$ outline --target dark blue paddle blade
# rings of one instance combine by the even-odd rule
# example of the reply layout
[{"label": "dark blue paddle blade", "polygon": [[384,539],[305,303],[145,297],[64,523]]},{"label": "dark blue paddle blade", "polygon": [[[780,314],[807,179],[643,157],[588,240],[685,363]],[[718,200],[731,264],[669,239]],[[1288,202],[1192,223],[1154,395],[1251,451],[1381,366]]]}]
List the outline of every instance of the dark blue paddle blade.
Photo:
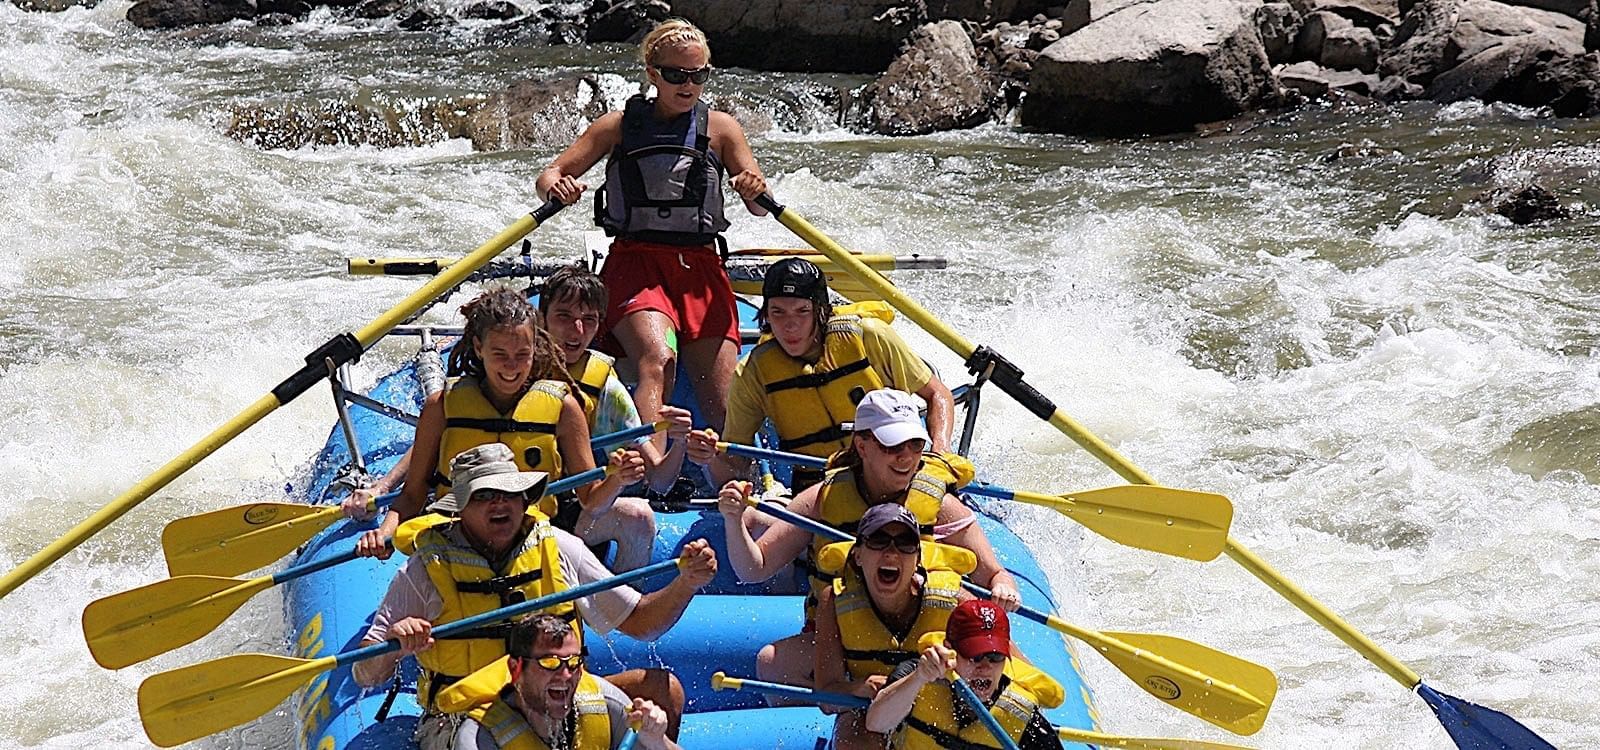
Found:
[{"label": "dark blue paddle blade", "polygon": [[1463,750],[1556,750],[1553,745],[1506,714],[1436,691],[1425,684],[1419,683],[1416,690],[1432,709],[1457,746]]}]

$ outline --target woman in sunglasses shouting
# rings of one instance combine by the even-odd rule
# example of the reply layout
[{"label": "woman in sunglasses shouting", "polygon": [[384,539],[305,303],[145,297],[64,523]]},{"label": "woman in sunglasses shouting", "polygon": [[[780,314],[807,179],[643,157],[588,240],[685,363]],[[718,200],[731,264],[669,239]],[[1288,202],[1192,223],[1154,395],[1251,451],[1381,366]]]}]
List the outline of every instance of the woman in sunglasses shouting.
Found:
[{"label": "woman in sunglasses shouting", "polygon": [[703,32],[682,19],[669,19],[652,30],[641,43],[641,55],[654,98],[632,97],[622,111],[601,116],[539,175],[536,185],[539,195],[573,205],[587,187],[579,178],[608,154],[605,183],[595,196],[595,222],[615,239],[602,273],[611,301],[603,319],[610,330],[602,331],[601,348],[626,357],[638,373],[634,399],[642,418],[652,421],[672,389],[679,355],[692,379],[702,417],[720,431],[739,342],[736,302],[718,250],[725,229],[723,177],[731,173],[731,185],[754,215],[766,212],[750,202],[768,189],[740,124],[729,114],[711,111],[701,97],[712,72],[709,47]]},{"label": "woman in sunglasses shouting", "polygon": [[[857,541],[830,544],[819,553],[815,563],[820,572],[838,578],[836,586],[819,588],[816,618],[814,673],[816,689],[873,698],[900,664],[918,659],[919,641],[926,635],[944,631],[952,610],[971,596],[961,588],[961,576],[974,570],[977,557],[967,549],[921,540],[917,517],[904,505],[888,503],[870,507],[859,521]],[[863,709],[841,713],[834,724],[834,748],[883,748],[887,737],[867,732]]]},{"label": "woman in sunglasses shouting", "polygon": [[[892,505],[910,512],[917,536],[924,541],[938,541],[967,550],[973,556],[972,581],[992,590],[995,601],[1012,610],[1022,601],[1015,579],[1001,564],[971,509],[950,491],[971,479],[970,466],[959,456],[922,453],[930,442],[913,395],[893,389],[878,389],[864,395],[855,409],[851,447],[835,456],[823,481],[799,493],[787,506],[790,511],[851,533],[860,533],[862,520],[875,506]],[[746,501],[753,489],[749,483],[735,480],[725,484],[718,499],[730,561],[741,582],[761,582],[772,577],[810,548],[813,594],[827,588],[834,576],[823,564],[828,540],[814,540],[811,533],[797,526],[775,521],[757,536],[752,529],[762,526],[764,514],[749,510]],[[814,662],[813,619],[821,620],[820,614],[809,612],[804,631],[766,646],[757,656],[757,676],[764,680],[811,685]],[[898,570],[909,576],[909,566]]]}]

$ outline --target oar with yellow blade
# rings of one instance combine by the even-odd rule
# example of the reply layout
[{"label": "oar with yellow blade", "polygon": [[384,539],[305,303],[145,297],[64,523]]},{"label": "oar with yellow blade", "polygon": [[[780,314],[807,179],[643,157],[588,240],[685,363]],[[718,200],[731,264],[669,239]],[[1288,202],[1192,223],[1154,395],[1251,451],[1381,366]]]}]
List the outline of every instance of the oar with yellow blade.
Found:
[{"label": "oar with yellow blade", "polygon": [[[755,692],[768,695],[775,695],[808,703],[831,705],[847,708],[867,708],[871,700],[854,695],[816,690],[800,686],[754,679],[731,677],[719,671],[712,675],[712,688],[716,691],[727,689]],[[1243,747],[1229,744],[1185,739],[1117,736],[1093,731],[1067,727],[1056,727],[1056,733],[1062,740],[1113,748],[1123,748],[1127,750],[1250,750]]]},{"label": "oar with yellow blade", "polygon": [[[280,559],[344,516],[338,505],[317,506],[295,503],[256,503],[217,510],[171,521],[162,532],[162,544],[170,574],[174,576],[199,575],[234,576],[262,568]],[[664,420],[594,437],[589,443],[597,448],[620,444],[666,429],[669,423]],[[374,510],[397,495],[398,491],[373,500],[368,507]]]},{"label": "oar with yellow blade", "polygon": [[[973,374],[986,374],[992,382],[1037,417],[1048,422],[1130,483],[1155,485],[1154,479],[1054,405],[1050,400],[1023,379],[1023,370],[986,346],[975,346],[869,267],[855,261],[851,253],[811,225],[804,217],[774,201],[770,195],[762,195],[755,201],[808,244],[822,253],[963,359]],[[1439,692],[1424,684],[1417,673],[1381,648],[1319,601],[1309,595],[1236,540],[1229,538],[1224,551],[1230,558],[1406,688],[1422,697],[1458,746],[1464,750],[1483,748],[1554,749],[1552,745],[1508,715]]]},{"label": "oar with yellow blade", "polygon": [[[1220,494],[1147,485],[1125,485],[1060,495],[1013,490],[983,482],[973,482],[962,488],[962,492],[1007,500],[1014,500],[1052,508],[1102,536],[1128,546],[1199,561],[1208,561],[1217,557],[1225,546],[1232,515],[1232,504]],[[729,454],[814,468],[825,468],[826,460],[810,456],[718,441],[716,449]]]},{"label": "oar with yellow blade", "polygon": [[[279,585],[358,558],[354,550],[309,563],[289,568],[275,574],[246,580],[208,575],[181,575],[92,601],[83,612],[83,627],[88,647],[97,662],[110,670],[125,667],[177,648],[209,634],[255,594]],[[607,467],[598,467],[549,484],[545,492],[556,495],[604,477]],[[415,546],[405,536],[413,536],[426,526],[408,523],[398,528],[393,545],[406,550]]]},{"label": "oar with yellow blade", "polygon": [[[234,655],[150,676],[139,686],[138,700],[141,719],[150,740],[160,747],[171,747],[219,732],[260,717],[321,673],[401,649],[399,640],[390,640],[320,658],[309,659],[263,654]],[[442,625],[431,630],[434,638],[446,638],[486,625],[506,620],[679,568],[682,558],[655,563],[629,572]]]},{"label": "oar with yellow blade", "polygon": [[[1147,692],[1177,708],[1237,734],[1248,735],[1260,730],[1279,687],[1274,673],[1264,667],[1214,649],[1176,637],[1151,634],[1095,631],[1068,623],[1062,619],[1024,606],[1014,613],[1086,643]],[[777,505],[750,496],[746,502],[765,513],[829,539],[853,542],[850,534]],[[982,597],[989,597],[990,591],[964,580],[963,586]]]},{"label": "oar with yellow blade", "polygon": [[469,274],[558,213],[564,206],[558,201],[550,201],[518,220],[377,318],[356,331],[337,335],[305,356],[305,365],[241,412],[190,447],[0,578],[0,599],[107,526],[275,410],[299,396],[339,366],[356,360],[395,326],[465,280]]}]

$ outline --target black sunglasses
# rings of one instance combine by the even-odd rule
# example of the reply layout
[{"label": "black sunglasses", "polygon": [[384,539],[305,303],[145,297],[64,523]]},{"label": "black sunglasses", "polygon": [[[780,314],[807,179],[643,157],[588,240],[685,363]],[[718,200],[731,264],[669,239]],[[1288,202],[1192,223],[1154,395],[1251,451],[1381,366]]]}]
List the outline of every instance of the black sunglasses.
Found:
[{"label": "black sunglasses", "polygon": [[1007,655],[999,652],[988,652],[974,657],[970,657],[970,661],[977,663],[1002,664],[1008,659]]},{"label": "black sunglasses", "polygon": [[900,553],[911,554],[919,552],[920,548],[920,538],[914,533],[905,533],[893,535],[881,532],[876,532],[862,538],[861,542],[866,548],[876,551],[885,550],[892,546]]},{"label": "black sunglasses", "polygon": [[653,65],[666,83],[677,85],[681,85],[691,81],[698,85],[706,83],[712,75],[712,68],[708,66],[691,70],[671,66]]}]

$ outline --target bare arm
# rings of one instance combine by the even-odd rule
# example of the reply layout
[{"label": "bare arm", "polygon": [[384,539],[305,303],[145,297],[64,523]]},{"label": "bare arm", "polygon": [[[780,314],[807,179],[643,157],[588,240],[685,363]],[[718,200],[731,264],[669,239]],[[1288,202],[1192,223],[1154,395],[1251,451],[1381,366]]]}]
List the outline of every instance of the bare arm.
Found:
[{"label": "bare arm", "polygon": [[597,163],[620,142],[622,112],[613,112],[602,116],[585,129],[579,138],[542,171],[536,181],[536,191],[541,199],[550,199],[554,187],[554,195],[568,205],[574,203],[587,186],[577,180]]},{"label": "bare arm", "polygon": [[692,426],[692,415],[688,410],[664,404],[658,412],[658,419],[665,419],[671,422],[666,434],[672,442],[669,450],[663,454],[652,441],[646,441],[638,446],[648,468],[648,477],[651,487],[658,492],[665,492],[671,489],[680,473],[688,445],[687,436]]},{"label": "bare arm", "polygon": [[710,127],[713,133],[714,147],[731,177],[731,184],[744,201],[748,210],[754,215],[765,216],[768,212],[751,201],[769,189],[745,136],[744,131],[735,118],[726,113],[712,111],[709,116]]},{"label": "bare arm", "polygon": [[868,731],[884,734],[892,733],[910,713],[917,697],[923,687],[941,676],[948,670],[954,668],[954,652],[941,646],[930,646],[921,653],[916,670],[902,678],[889,684],[876,694],[866,714],[865,725]]},{"label": "bare arm", "polygon": [[[795,559],[810,541],[812,535],[808,531],[787,523],[775,523],[765,531],[759,541],[753,539],[745,522],[746,498],[752,489],[748,482],[733,481],[725,485],[719,497],[719,510],[723,516],[729,557],[740,580],[746,582],[764,581],[776,574],[782,567]],[[812,487],[789,503],[789,510],[810,517],[814,514],[818,487]]]},{"label": "bare arm", "polygon": [[953,422],[954,402],[952,393],[937,375],[933,375],[928,382],[915,393],[927,403],[926,423],[932,441],[931,450],[941,453],[950,451]]},{"label": "bare arm", "polygon": [[[963,547],[973,552],[977,560],[972,577],[973,581],[992,590],[998,588],[997,598],[1004,606],[1008,604],[1001,595],[1008,589],[1013,593],[1017,591],[1014,579],[999,560],[984,532],[974,518],[971,523],[944,539],[945,543]],[[935,523],[941,525],[971,518],[974,512],[953,495],[947,493]],[[1015,606],[1007,606],[1013,611]]]},{"label": "bare arm", "polygon": [[437,468],[439,448],[445,423],[442,392],[431,395],[426,399],[417,424],[415,438],[406,458],[402,459],[404,485],[401,494],[391,503],[378,528],[364,533],[357,543],[357,553],[387,559],[391,552],[386,543],[393,535],[401,523],[420,514],[427,503],[433,475]]},{"label": "bare arm", "polygon": [[642,596],[630,614],[618,627],[621,632],[641,641],[654,641],[678,622],[695,593],[713,578],[717,568],[715,551],[704,539],[698,539],[686,545],[679,558],[684,562],[677,577],[666,587]]}]

